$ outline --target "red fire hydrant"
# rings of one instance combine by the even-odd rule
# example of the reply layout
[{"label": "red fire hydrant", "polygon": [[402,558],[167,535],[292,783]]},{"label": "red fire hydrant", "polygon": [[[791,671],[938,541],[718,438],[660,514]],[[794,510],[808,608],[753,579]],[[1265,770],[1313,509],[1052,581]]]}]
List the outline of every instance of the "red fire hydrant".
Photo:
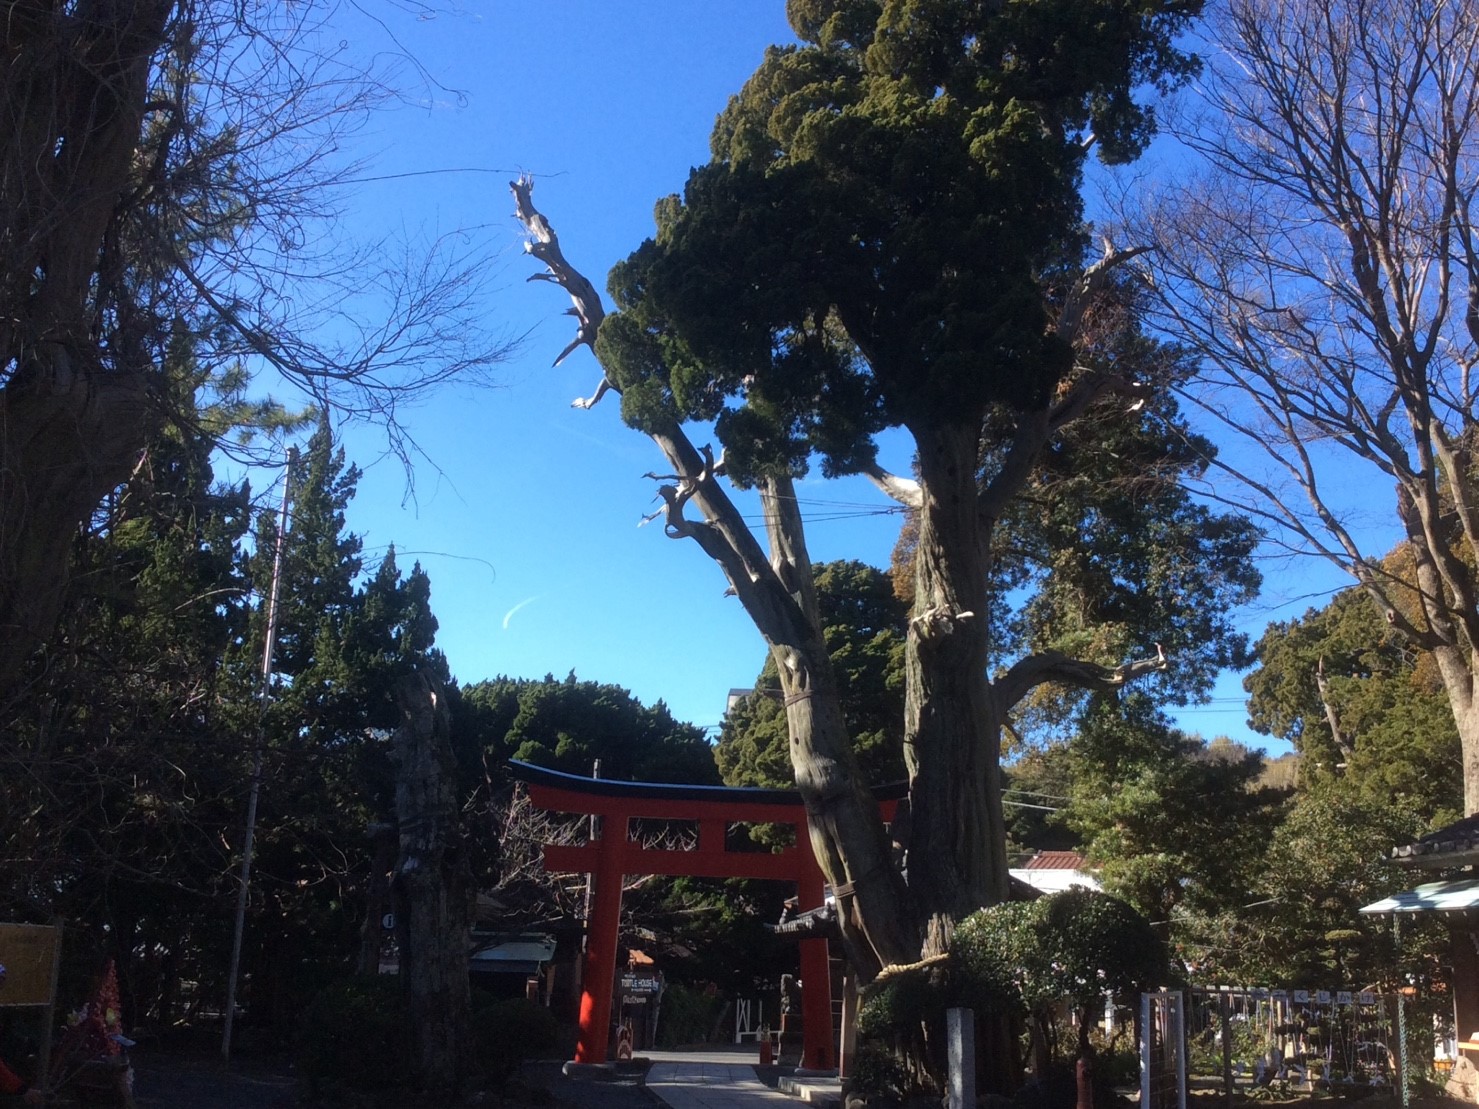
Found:
[{"label": "red fire hydrant", "polygon": [[762,1027],[758,1033],[759,1046],[759,1065],[770,1065],[773,1059],[771,1037],[768,1027]]}]

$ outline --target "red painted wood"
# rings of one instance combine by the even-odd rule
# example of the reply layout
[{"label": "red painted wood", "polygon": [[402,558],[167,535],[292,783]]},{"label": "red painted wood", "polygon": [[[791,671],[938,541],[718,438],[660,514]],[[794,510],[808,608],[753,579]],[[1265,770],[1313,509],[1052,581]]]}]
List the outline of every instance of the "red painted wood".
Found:
[{"label": "red painted wood", "polygon": [[[624,872],[630,875],[660,874],[673,876],[759,878],[794,882],[798,879],[799,866],[795,849],[790,849],[778,854],[751,852],[713,853],[630,848],[624,854]],[[543,857],[545,869],[552,873],[589,873],[595,870],[602,854],[596,846],[545,845]]]},{"label": "red painted wood", "polygon": [[[800,974],[802,985],[802,1028],[803,1038],[802,1067],[820,1070],[835,1067],[828,943],[825,939],[800,940]],[[804,912],[824,905],[825,879],[811,848],[810,841],[804,827],[799,829],[802,867],[798,880],[798,910]]]},{"label": "red painted wood", "polygon": [[[576,1062],[604,1063],[607,1057],[623,877],[629,874],[773,879],[796,883],[801,911],[821,907],[826,887],[809,840],[803,804],[747,802],[732,795],[721,800],[609,796],[531,781],[528,786],[532,802],[545,810],[601,816],[603,823],[601,839],[587,845],[544,845],[543,858],[547,871],[591,873],[593,885]],[[827,1070],[835,1065],[828,946],[824,938],[800,941],[804,1066]],[[701,827],[697,848],[690,851],[641,848],[627,839],[628,819],[643,818],[697,821]],[[796,827],[799,846],[776,853],[726,851],[725,838],[728,823],[789,823]],[[886,822],[895,818],[897,800],[880,801],[880,814]]]},{"label": "red painted wood", "polygon": [[628,821],[624,814],[604,815],[592,876],[592,906],[587,932],[586,955],[575,1062],[588,1064],[606,1063],[611,1023],[611,1011],[616,961]]},{"label": "red painted wood", "polygon": [[[693,799],[634,798],[577,791],[539,783],[531,783],[527,786],[531,800],[538,806],[551,811],[600,815],[624,812],[633,817],[690,820],[722,820],[726,822],[801,823],[807,818],[802,804],[773,804],[735,800],[713,801]],[[885,822],[893,820],[898,800],[879,801],[879,810]]]}]

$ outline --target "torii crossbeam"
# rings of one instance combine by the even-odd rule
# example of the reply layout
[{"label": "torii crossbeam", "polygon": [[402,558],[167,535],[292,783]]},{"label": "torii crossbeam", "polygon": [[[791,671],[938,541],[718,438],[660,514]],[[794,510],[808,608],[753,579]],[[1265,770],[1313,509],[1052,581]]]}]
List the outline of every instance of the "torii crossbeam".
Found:
[{"label": "torii crossbeam", "polygon": [[[806,833],[806,813],[800,794],[789,790],[680,785],[587,778],[512,761],[513,777],[527,784],[532,803],[551,811],[601,816],[600,839],[580,846],[544,845],[543,858],[546,871],[591,874],[592,892],[575,1063],[602,1064],[607,1058],[623,878],[627,875],[660,875],[775,879],[795,883],[801,912],[822,906],[825,882]],[[827,1070],[835,1066],[827,940],[817,937],[800,941],[803,1041],[802,1066]],[[731,823],[789,823],[797,829],[796,846],[775,853],[727,851],[726,832]],[[651,849],[629,839],[631,818],[695,821],[700,829],[696,848],[691,850]],[[891,820],[904,786],[875,792],[884,820]]]}]

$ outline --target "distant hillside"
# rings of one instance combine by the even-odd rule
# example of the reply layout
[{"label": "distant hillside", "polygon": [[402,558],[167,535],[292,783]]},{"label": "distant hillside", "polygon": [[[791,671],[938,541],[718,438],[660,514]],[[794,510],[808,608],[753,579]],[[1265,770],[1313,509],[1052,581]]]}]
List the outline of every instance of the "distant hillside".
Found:
[{"label": "distant hillside", "polygon": [[1272,759],[1264,755],[1264,770],[1258,781],[1259,786],[1283,789],[1292,789],[1297,785],[1300,761],[1300,757],[1297,753],[1291,752]]}]

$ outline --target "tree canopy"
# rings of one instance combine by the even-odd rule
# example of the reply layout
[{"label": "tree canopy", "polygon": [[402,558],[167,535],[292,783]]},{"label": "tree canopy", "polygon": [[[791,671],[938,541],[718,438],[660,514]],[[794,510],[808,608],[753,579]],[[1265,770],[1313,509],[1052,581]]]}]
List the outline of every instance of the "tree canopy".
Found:
[{"label": "tree canopy", "polygon": [[[1038,2],[991,9],[964,2],[842,0],[787,6],[800,45],[772,49],[716,123],[709,164],[692,171],[683,194],[658,203],[656,235],[611,272],[616,313],[609,316],[587,280],[570,266],[524,180],[514,190],[533,254],[576,301],[577,340],[596,351],[605,377],[584,407],[617,390],[626,422],[654,438],[674,472],[662,488],[668,534],[693,540],[718,563],[771,649],[786,715],[795,779],[813,808],[812,842],[832,883],[850,891],[842,916],[852,958],[865,971],[944,944],[956,918],[1007,895],[1005,835],[998,789],[999,735],[1019,706],[1047,683],[1108,690],[1153,673],[1190,696],[1239,649],[1218,615],[1253,589],[1251,528],[1184,502],[1172,512],[1176,472],[1202,463],[1164,388],[1187,368],[1140,332],[1133,288],[1115,280],[1121,254],[1090,260],[1078,186],[1091,148],[1111,162],[1135,156],[1153,132],[1153,114],[1135,91],[1180,83],[1196,66],[1173,42],[1199,5],[1098,2],[1091,11]],[[865,790],[824,630],[792,482],[816,463],[825,475],[862,472],[915,513],[902,727],[909,796],[907,892]],[[914,475],[900,478],[877,467],[877,432],[905,428],[916,447]],[[770,550],[767,556],[718,482],[724,476],[760,492]],[[1064,536],[1101,521],[1103,546],[1078,560],[1061,546]],[[1084,503],[1074,510],[1034,497],[1070,475]],[[1019,558],[1007,557],[1013,517],[1043,541]],[[711,422],[722,455],[695,448],[686,428]],[[1033,594],[1043,599],[1024,616],[1012,604]],[[1117,447],[1130,448],[1112,482]],[[1173,530],[1154,536],[1152,518]]]},{"label": "tree canopy", "polygon": [[515,759],[583,776],[590,775],[598,759],[602,778],[718,784],[719,775],[702,729],[674,719],[664,702],[646,707],[624,687],[578,679],[573,672],[561,680],[549,675],[540,680],[499,677],[463,687],[455,721],[464,760],[474,759],[493,782],[506,782],[506,761]]},{"label": "tree canopy", "polygon": [[[823,632],[838,679],[849,734],[860,768],[871,785],[902,781],[906,775],[902,756],[903,652],[907,607],[895,594],[892,579],[881,571],[853,561],[822,564],[813,568]],[[713,755],[726,784],[789,788],[795,783],[781,686],[773,658],[767,657],[752,691],[726,713]]]},{"label": "tree canopy", "polygon": [[1369,593],[1357,587],[1338,593],[1324,608],[1308,610],[1301,618],[1271,624],[1255,648],[1259,665],[1245,679],[1251,725],[1259,731],[1290,742],[1301,755],[1301,772],[1308,783],[1340,778],[1342,791],[1419,812],[1429,822],[1442,823],[1457,817],[1462,809],[1463,783],[1460,741],[1434,656],[1416,648],[1382,616]]}]

